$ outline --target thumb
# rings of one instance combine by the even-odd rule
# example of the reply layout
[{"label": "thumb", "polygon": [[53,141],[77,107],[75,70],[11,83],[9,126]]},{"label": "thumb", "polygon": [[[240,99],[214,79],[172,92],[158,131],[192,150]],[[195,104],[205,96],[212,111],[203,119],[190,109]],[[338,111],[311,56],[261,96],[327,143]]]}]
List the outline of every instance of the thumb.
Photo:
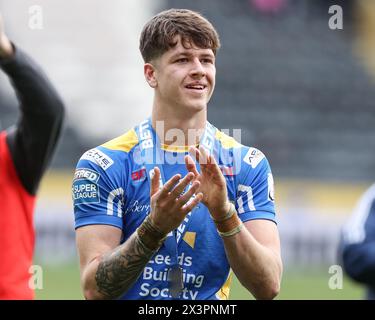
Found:
[{"label": "thumb", "polygon": [[159,191],[159,185],[160,175],[160,171],[158,167],[154,167],[154,173],[151,178],[150,196],[152,197],[154,195]]}]

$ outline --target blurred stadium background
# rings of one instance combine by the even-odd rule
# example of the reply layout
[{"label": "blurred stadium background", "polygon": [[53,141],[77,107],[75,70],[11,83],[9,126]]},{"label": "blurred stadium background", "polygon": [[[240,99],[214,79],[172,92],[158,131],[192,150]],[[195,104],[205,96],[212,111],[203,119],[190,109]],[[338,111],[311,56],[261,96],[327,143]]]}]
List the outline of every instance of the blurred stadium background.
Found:
[{"label": "blurred stadium background", "polygon": [[[276,185],[276,200],[285,271],[279,299],[361,299],[363,294],[362,287],[344,278],[343,289],[331,290],[328,285],[330,266],[338,263],[336,255],[339,233],[361,193],[375,180],[375,141],[374,30],[375,3],[371,0],[356,1],[300,0],[205,0],[189,2],[178,0],[107,0],[53,0],[0,0],[0,10],[3,14],[7,31],[13,41],[32,55],[44,68],[64,98],[68,111],[64,133],[50,169],[41,186],[35,219],[37,234],[35,263],[44,269],[43,290],[37,290],[37,299],[81,299],[70,190],[71,177],[77,160],[84,151],[121,134],[147,116],[151,109],[152,94],[143,78],[143,65],[138,49],[138,38],[143,24],[156,12],[173,6],[201,11],[218,29],[223,45],[217,59],[217,88],[209,107],[209,120],[219,128],[242,129],[241,142],[264,150],[272,166]],[[11,125],[17,118],[16,99],[5,77],[0,74],[0,113],[3,127]],[[330,30],[328,8],[334,4],[342,6],[344,14],[344,30]],[[43,29],[32,29],[29,24],[35,4],[43,10]],[[250,295],[234,280],[231,299],[251,299]]]}]

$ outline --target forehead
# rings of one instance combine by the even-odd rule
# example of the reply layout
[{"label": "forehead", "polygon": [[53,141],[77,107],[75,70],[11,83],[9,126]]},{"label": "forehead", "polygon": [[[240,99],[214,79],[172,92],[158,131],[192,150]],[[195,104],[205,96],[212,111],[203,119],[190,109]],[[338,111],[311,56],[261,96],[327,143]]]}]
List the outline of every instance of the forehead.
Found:
[{"label": "forehead", "polygon": [[168,58],[179,55],[198,55],[196,56],[205,55],[209,55],[213,57],[215,56],[212,49],[208,48],[200,48],[195,45],[192,41],[187,41],[183,42],[180,36],[176,36],[175,40],[177,44],[169,49],[162,55]]}]

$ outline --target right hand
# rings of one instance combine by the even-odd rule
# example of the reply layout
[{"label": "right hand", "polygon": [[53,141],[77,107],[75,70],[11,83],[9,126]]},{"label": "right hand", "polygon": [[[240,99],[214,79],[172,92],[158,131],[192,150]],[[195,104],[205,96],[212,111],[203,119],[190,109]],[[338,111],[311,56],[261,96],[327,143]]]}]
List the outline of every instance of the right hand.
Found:
[{"label": "right hand", "polygon": [[186,216],[203,198],[203,194],[199,193],[192,199],[192,197],[198,189],[200,185],[200,181],[194,181],[192,185],[188,191],[182,195],[181,194],[189,183],[194,180],[194,174],[190,172],[182,179],[180,181],[181,175],[177,174],[167,181],[163,187],[159,190],[159,186],[160,172],[159,168],[155,167],[153,176],[151,179],[151,188],[150,192],[151,210],[150,217],[154,225],[162,232],[166,234],[175,229],[180,225]]},{"label": "right hand", "polygon": [[14,51],[12,45],[10,41],[6,35],[4,29],[3,20],[0,12],[0,57],[3,58],[7,58],[11,57],[14,53]]}]

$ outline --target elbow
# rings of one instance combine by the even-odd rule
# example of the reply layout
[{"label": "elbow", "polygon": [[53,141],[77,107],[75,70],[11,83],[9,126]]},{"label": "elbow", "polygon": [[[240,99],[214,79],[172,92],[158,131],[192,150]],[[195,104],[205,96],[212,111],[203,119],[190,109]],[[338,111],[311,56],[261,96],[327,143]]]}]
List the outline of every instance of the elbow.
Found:
[{"label": "elbow", "polygon": [[85,299],[88,300],[106,300],[111,298],[99,293],[97,289],[87,287],[83,289],[83,294]]},{"label": "elbow", "polygon": [[121,291],[123,290],[113,290],[113,292],[109,292],[106,290],[101,290],[95,285],[88,285],[83,287],[83,294],[85,299],[88,300],[111,300],[118,299],[125,293]]},{"label": "elbow", "polygon": [[61,124],[65,116],[65,106],[63,101],[60,97],[56,97],[53,103],[52,112],[53,117],[57,119],[58,120]]},{"label": "elbow", "polygon": [[279,294],[280,290],[280,282],[276,281],[274,282],[275,283],[269,284],[263,287],[254,294],[254,297],[258,300],[273,300]]},{"label": "elbow", "polygon": [[99,299],[96,292],[94,290],[88,289],[84,289],[83,292],[84,298],[87,300],[99,300]]},{"label": "elbow", "polygon": [[271,286],[265,291],[265,294],[259,299],[266,300],[272,300],[276,298],[280,291],[280,286],[278,283],[277,285]]},{"label": "elbow", "polygon": [[90,284],[88,280],[82,279],[82,287],[83,295],[86,300],[99,300],[104,298],[100,296],[99,297],[99,293],[96,289],[94,285]]},{"label": "elbow", "polygon": [[113,298],[109,297],[99,294],[97,291],[93,290],[84,290],[83,295],[84,293],[84,298],[87,300],[109,300]]},{"label": "elbow", "polygon": [[47,106],[44,114],[47,118],[49,122],[62,124],[60,123],[62,123],[65,116],[66,109],[63,100],[57,95],[55,96],[50,98],[49,101],[46,101],[46,106]]},{"label": "elbow", "polygon": [[254,297],[258,300],[272,300],[276,298],[280,292],[281,288],[281,284],[283,269],[281,258],[277,263],[277,267],[272,272],[267,275],[269,276],[263,275],[263,281],[259,282],[254,293]]},{"label": "elbow", "polygon": [[258,300],[272,300],[276,298],[280,292],[281,288],[282,271],[281,268],[277,272],[267,275],[269,276],[264,275],[258,278],[259,280],[258,282],[254,283],[250,286],[248,286],[249,291],[253,294],[254,298]]},{"label": "elbow", "polygon": [[56,111],[56,113],[60,115],[60,119],[61,118],[63,119],[65,115],[65,110],[66,110],[63,100],[60,98],[59,97],[56,101],[56,107],[55,105]]},{"label": "elbow", "polygon": [[[95,283],[92,278],[88,278],[82,277],[81,280],[82,291],[83,295],[86,300],[101,300],[108,299],[110,298],[100,293]],[[83,275],[85,276],[86,274]]]}]

